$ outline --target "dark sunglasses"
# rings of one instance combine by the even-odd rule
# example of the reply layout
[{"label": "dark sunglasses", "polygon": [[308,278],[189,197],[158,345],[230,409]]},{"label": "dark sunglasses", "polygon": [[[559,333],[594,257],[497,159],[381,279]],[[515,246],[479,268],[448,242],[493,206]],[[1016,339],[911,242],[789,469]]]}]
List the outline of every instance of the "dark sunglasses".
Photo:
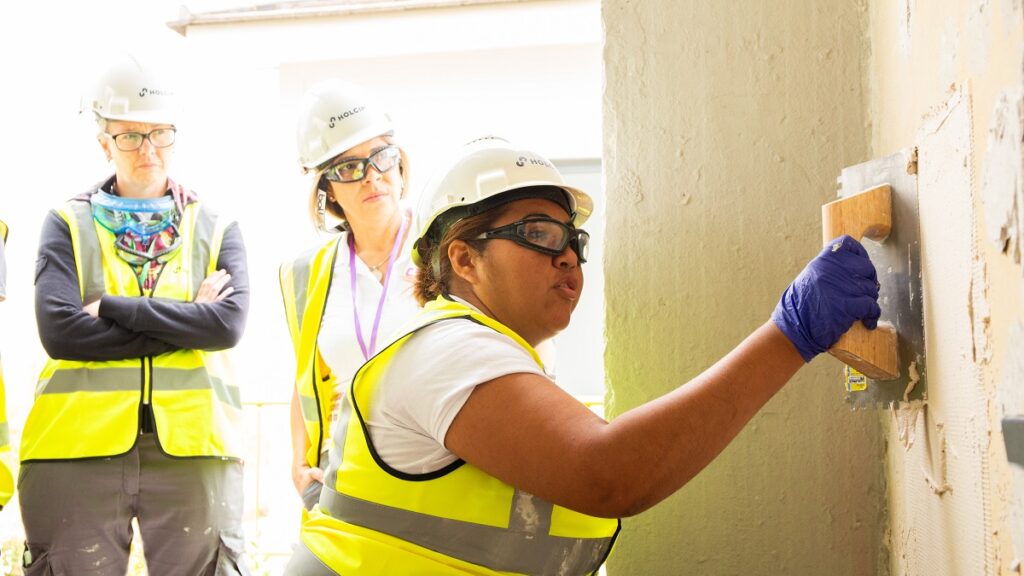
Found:
[{"label": "dark sunglasses", "polygon": [[401,152],[397,146],[387,146],[376,151],[366,158],[345,158],[325,169],[324,176],[329,181],[340,183],[356,182],[365,178],[368,172],[368,164],[382,174],[398,166],[401,161]]},{"label": "dark sunglasses", "polygon": [[488,240],[493,239],[506,239],[528,248],[548,255],[555,256],[562,254],[567,246],[570,246],[577,256],[580,264],[587,262],[590,235],[584,230],[577,229],[555,219],[543,217],[530,217],[481,233],[476,239]]}]

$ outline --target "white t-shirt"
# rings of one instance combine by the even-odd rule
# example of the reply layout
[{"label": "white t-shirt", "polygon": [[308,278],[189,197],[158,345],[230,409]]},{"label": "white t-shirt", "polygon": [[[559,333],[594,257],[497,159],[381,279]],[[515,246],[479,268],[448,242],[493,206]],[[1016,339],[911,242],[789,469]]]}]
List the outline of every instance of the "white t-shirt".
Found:
[{"label": "white t-shirt", "polygon": [[467,319],[453,319],[439,322],[424,328],[414,334],[394,357],[366,417],[368,429],[378,454],[388,465],[402,472],[417,474],[436,471],[459,458],[444,447],[444,440],[448,429],[476,386],[502,376],[519,373],[545,374],[527,351],[510,338],[492,329]]},{"label": "white t-shirt", "polygon": [[[417,271],[411,260],[411,250],[416,234],[412,230],[396,256],[376,336],[376,350],[370,350],[374,322],[384,287],[358,255],[355,259],[356,271],[356,305],[359,311],[359,322],[364,343],[370,356],[389,342],[389,335],[403,325],[420,310],[413,291]],[[336,377],[339,397],[348,389],[352,376],[366,362],[356,334],[349,262],[348,232],[340,240],[331,284],[317,340],[321,355]],[[339,399],[335,405],[335,412],[340,404]]]}]

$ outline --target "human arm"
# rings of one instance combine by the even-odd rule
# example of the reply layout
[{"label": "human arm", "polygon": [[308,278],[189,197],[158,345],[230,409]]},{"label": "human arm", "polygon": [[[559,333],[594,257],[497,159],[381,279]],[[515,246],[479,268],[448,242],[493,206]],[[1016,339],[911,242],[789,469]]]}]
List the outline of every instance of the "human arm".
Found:
[{"label": "human arm", "polygon": [[664,396],[625,413],[608,424],[543,376],[531,374],[511,374],[477,386],[449,428],[446,438],[446,447],[460,457],[503,481],[567,508],[602,517],[620,517],[636,514],[659,502],[690,480],[718,455],[753,416],[804,363],[795,348],[774,324],[768,321],[729,354],[692,381]]},{"label": "human arm", "polygon": [[323,482],[323,473],[322,469],[310,466],[306,459],[310,445],[301,411],[297,389],[293,387],[293,393],[291,401],[291,414],[290,423],[293,452],[292,467],[292,478],[294,486],[301,497],[308,486],[314,481]]},{"label": "human arm", "polygon": [[69,227],[56,212],[50,212],[43,222],[36,267],[35,294],[35,308],[39,337],[49,357],[56,359],[83,361],[103,361],[157,355],[179,348],[159,339],[127,329],[108,319],[91,317],[83,308]]},{"label": "human arm", "polygon": [[[858,318],[872,324],[878,318],[877,287],[867,254],[852,244],[841,248],[852,252],[827,249],[812,262],[787,291],[780,306],[789,310],[778,311],[735,349],[696,378],[668,394],[628,412],[607,424],[540,375],[511,374],[477,385],[448,429],[444,445],[458,456],[507,483],[568,508],[597,516],[618,517],[636,514],[658,503],[694,477],[724,449],[740,430],[810,357],[831,345]],[[787,332],[801,334],[796,344]]]},{"label": "human arm", "polygon": [[[231,277],[225,291],[219,293],[224,296],[221,300],[199,298],[194,302],[184,302],[161,299],[104,295],[99,304],[99,316],[115,322],[124,328],[162,340],[184,349],[217,350],[231,348],[237,344],[243,333],[249,304],[249,287],[245,248],[237,223],[231,225],[225,231],[217,265]],[[218,282],[211,274],[211,284]]]}]

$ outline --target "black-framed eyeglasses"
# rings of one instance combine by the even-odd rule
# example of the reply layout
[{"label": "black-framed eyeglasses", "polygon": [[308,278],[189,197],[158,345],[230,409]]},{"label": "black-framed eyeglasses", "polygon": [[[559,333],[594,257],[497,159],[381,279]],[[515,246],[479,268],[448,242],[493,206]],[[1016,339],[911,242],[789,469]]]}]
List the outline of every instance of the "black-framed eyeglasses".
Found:
[{"label": "black-framed eyeglasses", "polygon": [[133,151],[141,148],[147,138],[155,148],[164,148],[174,144],[176,135],[176,128],[172,127],[170,128],[161,128],[155,129],[147,133],[133,132],[125,132],[117,134],[107,134],[114,142],[117,148],[122,151]]},{"label": "black-framed eyeglasses", "polygon": [[398,166],[401,161],[401,153],[399,147],[392,145],[379,149],[366,158],[344,158],[328,167],[324,172],[324,177],[330,181],[340,183],[356,182],[365,178],[368,171],[368,165],[376,169],[378,173],[382,174]]},{"label": "black-framed eyeglasses", "polygon": [[568,244],[576,254],[580,264],[586,263],[588,254],[590,236],[584,229],[577,229],[555,219],[543,217],[528,217],[524,219],[481,233],[476,239],[488,240],[493,239],[506,239],[528,248],[548,255],[555,256],[562,254]]}]

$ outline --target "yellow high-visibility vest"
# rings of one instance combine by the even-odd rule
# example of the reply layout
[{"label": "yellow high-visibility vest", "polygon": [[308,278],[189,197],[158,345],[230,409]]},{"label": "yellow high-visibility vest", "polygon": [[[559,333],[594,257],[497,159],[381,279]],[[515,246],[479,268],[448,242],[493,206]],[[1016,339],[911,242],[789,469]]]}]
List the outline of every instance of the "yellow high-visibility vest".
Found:
[{"label": "yellow high-visibility vest", "polygon": [[[9,428],[6,416],[5,389],[3,377],[2,364],[0,364],[0,509],[7,504],[14,492],[14,483],[12,474],[6,462],[7,455],[10,451]],[[4,222],[0,221],[0,243],[6,244],[8,228]]]},{"label": "yellow high-visibility vest", "polygon": [[[187,349],[154,356],[110,361],[77,361],[49,359],[38,381],[35,399],[24,429],[20,453],[21,461],[89,458],[119,455],[131,451],[139,434],[140,406],[146,398],[152,407],[157,437],[162,450],[170,456],[241,458],[243,418],[239,389],[230,371],[227,353]],[[69,227],[83,304],[105,295],[148,297],[191,302],[204,278],[216,270],[224,232],[229,223],[195,201],[185,208],[179,227],[183,240],[177,252],[165,264],[152,294],[142,294],[133,268],[116,254],[114,235],[94,221],[88,200],[73,199],[57,212]]]},{"label": "yellow high-visibility vest", "polygon": [[619,530],[619,520],[593,517],[545,501],[511,486],[460,460],[435,472],[411,475],[390,468],[379,458],[366,432],[365,416],[370,413],[377,389],[392,359],[415,332],[433,323],[455,319],[469,319],[489,327],[514,340],[542,364],[531,346],[506,326],[462,304],[441,298],[429,303],[404,333],[361,367],[354,378],[335,431],[320,505],[309,513],[302,526],[300,542],[324,564],[339,574],[385,574],[399,576],[426,574],[479,575],[583,575],[595,573],[610,552]]},{"label": "yellow high-visibility vest", "polygon": [[320,354],[318,338],[338,251],[343,236],[339,236],[316,249],[305,253],[280,267],[279,274],[286,318],[296,359],[295,385],[298,392],[299,403],[309,441],[309,448],[305,457],[310,467],[321,467],[320,456],[329,447],[330,421],[336,395],[335,390],[336,378]]}]

